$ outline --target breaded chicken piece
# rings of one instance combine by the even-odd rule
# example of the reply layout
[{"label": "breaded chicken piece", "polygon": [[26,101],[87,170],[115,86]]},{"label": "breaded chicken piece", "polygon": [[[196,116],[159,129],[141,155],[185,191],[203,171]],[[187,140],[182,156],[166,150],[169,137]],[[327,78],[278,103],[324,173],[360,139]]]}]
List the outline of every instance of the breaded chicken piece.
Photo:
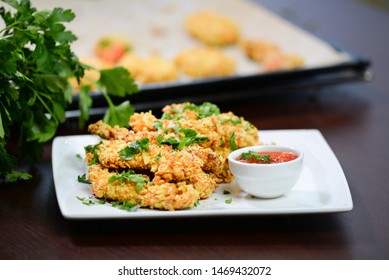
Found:
[{"label": "breaded chicken piece", "polygon": [[220,114],[216,117],[220,124],[221,124],[223,133],[222,138],[225,144],[229,143],[229,140],[233,132],[235,136],[235,142],[239,148],[256,145],[260,144],[259,143],[258,129],[253,125],[242,117],[237,116],[231,112],[227,112],[229,113],[224,113]]},{"label": "breaded chicken piece", "polygon": [[276,52],[278,53],[273,53],[269,55],[264,59],[263,64],[263,69],[266,71],[287,70],[296,69],[304,67],[304,59],[301,55],[295,54],[288,54],[280,52]]},{"label": "breaded chicken piece", "polygon": [[157,130],[154,124],[158,119],[153,115],[151,111],[147,111],[149,112],[134,113],[130,118],[129,125],[131,126],[132,130],[136,132],[143,131],[155,131]]},{"label": "breaded chicken piece", "polygon": [[120,140],[131,139],[132,142],[135,137],[135,133],[128,130],[128,129],[117,126],[112,127],[101,120],[100,120],[95,123],[89,125],[88,128],[88,132],[99,136],[103,139],[116,139]]},{"label": "breaded chicken piece", "polygon": [[[89,167],[88,178],[91,182],[91,188],[96,197],[114,200],[125,200],[143,207],[171,210],[191,208],[198,200],[208,198],[218,187],[218,183],[223,183],[231,182],[233,178],[228,166],[227,158],[231,150],[230,141],[234,141],[238,148],[258,144],[258,131],[252,124],[230,112],[221,114],[216,105],[205,103],[199,106],[189,103],[173,104],[164,108],[164,118],[158,119],[150,112],[135,114],[131,117],[129,124],[133,129],[112,127],[100,121],[89,126],[89,131],[101,136],[104,140],[93,146],[86,146],[86,161]],[[138,180],[145,181],[140,190],[138,184],[128,179],[133,173]],[[111,176],[116,176],[113,181]]]},{"label": "breaded chicken piece", "polygon": [[119,63],[119,65],[122,66],[128,70],[136,81],[140,83],[151,83],[171,81],[178,79],[178,70],[176,64],[173,62],[156,55],[148,57],[141,57],[134,54],[127,54]]},{"label": "breaded chicken piece", "polygon": [[[124,184],[120,184],[118,180],[111,183],[109,183],[109,178],[114,175],[116,175],[116,172],[110,172],[109,169],[105,168],[98,164],[94,164],[88,167],[88,179],[91,183],[91,190],[97,198],[106,198],[112,200],[125,200],[133,204],[139,204],[142,200],[140,193],[136,191],[136,182],[128,181]],[[144,178],[148,179],[147,177]]]},{"label": "breaded chicken piece", "polygon": [[213,174],[217,175],[221,173],[222,171],[223,164],[224,160],[223,156],[222,158],[218,153],[209,148],[204,148],[196,145],[192,145],[185,149],[188,153],[192,154],[201,159],[203,163],[201,167],[203,171]]},{"label": "breaded chicken piece", "polygon": [[253,60],[257,62],[263,62],[267,56],[276,53],[280,52],[280,48],[274,43],[264,40],[245,40],[241,42],[241,47],[246,56]]},{"label": "breaded chicken piece", "polygon": [[[104,198],[110,200],[124,200],[142,207],[146,207],[167,210],[174,210],[191,208],[200,198],[200,193],[195,189],[193,185],[184,182],[174,183],[164,183],[160,185],[155,185],[150,182],[145,184],[138,192],[136,189],[136,183],[128,180],[122,183],[117,180],[113,182],[109,183],[109,178],[117,174],[115,172],[111,172],[107,169],[101,167],[101,165],[96,164],[90,166],[88,172],[88,178],[91,182],[91,190],[97,198]],[[147,180],[147,176],[144,176]]]},{"label": "breaded chicken piece", "polygon": [[[178,134],[169,133],[167,134],[162,131],[148,131],[144,129],[141,132],[135,133],[124,128],[112,127],[100,121],[89,126],[89,130],[94,133],[96,133],[106,139],[111,139],[111,141],[102,141],[101,145],[97,147],[100,163],[107,167],[112,168],[154,169],[151,167],[156,165],[151,162],[163,156],[167,153],[172,153],[172,146],[158,144],[157,136],[162,136],[165,138],[174,137]],[[213,146],[209,144],[207,144],[207,140],[198,144],[194,144],[184,148],[185,151],[196,156],[202,160],[201,168],[208,173],[220,173],[223,160],[220,156],[211,149],[206,146]],[[119,155],[118,152],[128,146],[129,143],[139,140],[145,139],[145,138],[149,139],[149,151],[134,155],[134,160],[137,164],[123,160]],[[207,127],[203,122],[199,122],[199,127],[206,129]],[[214,135],[214,142],[218,143],[219,139],[217,135]],[[93,159],[89,152],[88,161],[89,162]],[[212,133],[212,130],[204,130],[204,133]],[[173,125],[179,125],[176,121]]]},{"label": "breaded chicken piece", "polygon": [[224,53],[221,49],[209,47],[195,47],[190,49],[183,51],[176,56],[175,61],[178,67],[185,75],[196,78],[200,78],[221,77],[232,75],[236,72],[236,61],[231,57]]},{"label": "breaded chicken piece", "polygon": [[148,207],[152,209],[154,208],[168,210],[180,210],[185,209],[192,208],[195,204],[200,198],[199,192],[195,189],[193,185],[182,182],[176,183],[165,183],[161,185],[152,185],[144,190],[144,194],[142,194],[142,199],[140,205],[142,207]]},{"label": "breaded chicken piece", "polygon": [[129,125],[134,132],[156,131],[171,132],[176,132],[180,128],[177,120],[163,119],[157,119],[150,111],[145,113],[134,113],[130,118]]},{"label": "breaded chicken piece", "polygon": [[239,28],[237,24],[231,19],[223,15],[214,12],[208,11],[198,11],[191,14],[186,18],[185,22],[185,26],[188,33],[192,36],[208,45],[221,46],[235,44],[239,37]]},{"label": "breaded chicken piece", "polygon": [[286,53],[280,49],[277,45],[271,42],[263,40],[246,40],[241,43],[241,47],[245,54],[251,59],[262,64],[265,71],[286,70],[301,68],[304,66],[304,59],[301,55],[297,54],[292,54]]},{"label": "breaded chicken piece", "polygon": [[[162,112],[174,120],[161,120],[161,127],[167,129],[166,121],[169,121],[169,126],[177,126],[181,128],[191,128],[201,135],[207,135],[208,140],[198,144],[204,148],[210,148],[222,158],[223,167],[221,172],[214,172],[215,181],[227,183],[232,181],[233,177],[229,170],[227,158],[231,151],[230,140],[234,132],[234,141],[238,148],[260,144],[258,134],[258,129],[242,117],[238,117],[231,112],[225,113],[215,113],[214,117],[211,112],[204,115],[212,115],[212,116],[201,118],[199,112],[209,107],[201,107],[188,103],[182,103],[180,104],[172,104],[164,107]],[[143,127],[152,127],[145,122]],[[218,112],[212,109],[212,111]]]},{"label": "breaded chicken piece", "polygon": [[100,164],[106,168],[121,169],[151,170],[149,171],[154,172],[158,169],[158,158],[163,157],[167,154],[169,154],[173,151],[171,146],[164,145],[160,147],[156,144],[149,144],[149,149],[146,151],[144,151],[134,154],[132,159],[129,160],[121,157],[119,152],[125,149],[130,143],[122,140],[110,140],[108,141],[103,141],[103,143],[97,147],[97,152],[99,159]]},{"label": "breaded chicken piece", "polygon": [[183,102],[185,103],[177,103],[179,104],[174,103],[163,107],[162,111],[164,115],[162,115],[166,117],[169,119],[178,119],[195,120],[199,119],[198,113],[194,110],[190,109],[192,104],[188,102]]},{"label": "breaded chicken piece", "polygon": [[[88,126],[88,131],[93,134],[100,136],[103,139],[109,140],[111,139],[122,140],[126,142],[132,142],[138,140],[145,139],[145,138],[149,139],[150,143],[158,144],[158,139],[157,141],[158,136],[163,135],[164,137],[168,137],[175,136],[175,134],[167,134],[163,131],[148,131],[147,128],[142,128],[142,131],[138,131],[130,130],[126,128],[121,128],[117,126],[112,127],[101,120],[97,122]],[[152,124],[150,124],[150,128],[152,128]]]},{"label": "breaded chicken piece", "polygon": [[[161,145],[149,143],[149,149],[135,154],[131,159],[126,159],[120,156],[119,152],[128,147],[129,143],[122,140],[104,140],[96,148],[99,163],[106,168],[119,169],[125,169],[148,170],[155,173],[162,174],[164,170],[173,166],[182,165],[174,171],[181,175],[173,175],[177,173],[171,173],[173,177],[166,180],[183,180],[182,176],[190,176],[189,170],[193,164],[200,169],[193,170],[192,172],[204,172],[219,174],[223,164],[223,159],[216,153],[212,150],[195,145],[193,145],[181,151],[174,151],[171,145]],[[86,154],[86,161],[88,165],[92,162],[94,155],[87,151]],[[172,172],[175,170],[169,170]]]},{"label": "breaded chicken piece", "polygon": [[[192,116],[187,121],[186,117],[181,119],[173,120],[164,119],[162,120],[157,120],[149,113],[144,114],[135,114],[131,117],[129,125],[136,131],[139,132],[154,131],[158,129],[160,134],[162,130],[163,132],[176,133],[181,129],[189,128],[195,131],[199,136],[204,136],[208,139],[198,144],[201,146],[207,148],[213,148],[218,146],[220,142],[220,136],[223,132],[220,124],[218,120],[213,116],[201,119],[197,119]],[[185,110],[186,113],[193,112],[189,110]]]}]

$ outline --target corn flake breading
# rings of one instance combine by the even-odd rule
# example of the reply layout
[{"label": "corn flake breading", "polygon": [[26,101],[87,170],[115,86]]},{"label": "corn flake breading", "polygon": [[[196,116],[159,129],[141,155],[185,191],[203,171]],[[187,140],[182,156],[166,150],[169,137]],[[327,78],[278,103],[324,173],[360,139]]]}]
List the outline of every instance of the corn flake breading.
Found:
[{"label": "corn flake breading", "polygon": [[209,47],[195,47],[190,49],[183,51],[176,56],[175,60],[178,67],[185,74],[191,77],[200,78],[215,77],[219,77],[228,76],[234,74],[236,70],[236,61],[231,57],[224,53],[221,49],[217,48]]},{"label": "corn flake breading", "polygon": [[209,45],[219,46],[228,45],[236,43],[239,37],[239,29],[237,24],[231,19],[223,15],[213,12],[203,10],[205,11],[198,11],[194,13],[189,15],[186,19],[185,24],[187,32],[194,37]]},{"label": "corn flake breading", "polygon": [[235,144],[240,147],[258,144],[258,130],[246,120],[231,113],[221,113],[215,104],[205,103],[199,106],[189,103],[167,105],[163,110],[163,115],[159,120],[150,112],[134,114],[130,119],[129,125],[132,129],[112,127],[100,121],[89,126],[89,132],[98,135],[104,140],[95,145],[86,147],[86,162],[88,166],[88,178],[91,183],[91,189],[96,197],[111,200],[127,201],[133,204],[154,209],[173,210],[186,209],[194,206],[199,199],[206,199],[217,189],[219,183],[229,182],[233,179],[228,167],[227,157],[230,152],[231,137],[234,136]]}]

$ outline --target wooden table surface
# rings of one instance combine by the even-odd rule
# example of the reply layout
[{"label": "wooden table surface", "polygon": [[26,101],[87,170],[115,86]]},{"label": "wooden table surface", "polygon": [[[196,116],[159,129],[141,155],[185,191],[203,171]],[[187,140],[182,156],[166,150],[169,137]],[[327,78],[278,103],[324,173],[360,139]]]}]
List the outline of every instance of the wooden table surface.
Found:
[{"label": "wooden table surface", "polygon": [[[261,4],[312,33],[355,53],[371,58],[374,78],[371,82],[353,83],[323,88],[316,91],[301,91],[290,94],[279,94],[238,101],[218,103],[222,111],[231,111],[246,118],[260,129],[291,129],[314,128],[321,131],[336,155],[345,173],[351,192],[354,204],[353,211],[328,214],[171,219],[73,221],[65,219],[60,212],[54,188],[50,154],[51,144],[46,145],[46,155],[37,166],[32,180],[24,183],[0,185],[0,259],[389,259],[389,253],[389,105],[389,33],[386,29],[389,25],[389,11],[368,4],[364,1],[340,0],[319,1],[299,0],[279,1],[257,0]],[[65,127],[62,132],[72,130]]]}]

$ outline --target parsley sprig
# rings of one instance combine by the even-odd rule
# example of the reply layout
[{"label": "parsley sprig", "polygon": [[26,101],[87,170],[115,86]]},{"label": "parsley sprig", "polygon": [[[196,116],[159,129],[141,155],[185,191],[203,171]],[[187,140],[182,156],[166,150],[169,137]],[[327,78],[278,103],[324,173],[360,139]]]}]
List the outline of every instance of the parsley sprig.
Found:
[{"label": "parsley sprig", "polygon": [[130,170],[119,173],[118,172],[114,175],[110,176],[108,180],[108,183],[112,183],[116,181],[118,181],[120,185],[121,184],[125,183],[127,181],[131,181],[136,183],[135,187],[138,192],[143,188],[143,186],[149,182],[147,178],[146,178],[141,175],[137,174],[132,170],[130,168]]},{"label": "parsley sprig", "polygon": [[84,147],[85,151],[90,152],[93,156],[92,160],[91,161],[88,165],[98,164],[99,163],[98,146],[99,146],[103,143],[102,142],[101,140],[100,142],[94,145],[88,145]]},{"label": "parsley sprig", "polygon": [[229,138],[230,150],[231,152],[237,150],[239,148],[236,142],[236,139],[235,134],[236,133],[232,132]]},{"label": "parsley sprig", "polygon": [[183,118],[183,113],[187,110],[189,110],[195,112],[197,120],[198,119],[200,119],[220,114],[220,110],[218,106],[214,104],[209,102],[205,102],[199,105],[194,104],[188,102],[182,107],[178,109],[174,108],[172,114],[167,112],[162,115],[161,119],[179,120]]},{"label": "parsley sprig", "polygon": [[144,138],[144,139],[133,141],[135,142],[132,142],[126,147],[118,152],[121,159],[130,160],[137,154],[143,151],[148,151],[149,149],[149,140],[148,138]]},{"label": "parsley sprig", "polygon": [[82,174],[84,175],[79,175],[77,178],[78,182],[86,184],[91,184],[91,183],[87,178],[86,174]]},{"label": "parsley sprig", "polygon": [[170,136],[172,137],[165,138],[161,135],[157,136],[157,141],[160,146],[164,144],[172,146],[174,150],[181,150],[186,147],[190,146],[193,144],[200,143],[208,140],[208,136],[202,136],[198,135],[196,131],[192,129],[188,128],[183,128],[178,131],[184,135],[184,137],[176,137]]},{"label": "parsley sprig", "polygon": [[[130,203],[129,201],[123,200],[117,200],[119,201],[114,201],[108,202],[113,207],[130,212],[134,212],[138,210],[140,207],[139,205]],[[77,196],[76,198],[83,204],[87,206],[89,206],[101,204],[105,204],[107,203],[107,198],[81,197]]]},{"label": "parsley sprig", "polygon": [[255,160],[261,161],[266,163],[270,163],[270,156],[268,155],[261,155],[253,151],[249,151],[245,153],[242,153],[241,158],[244,160],[248,160],[252,158],[257,159]]},{"label": "parsley sprig", "polygon": [[[43,154],[43,144],[53,138],[59,125],[65,121],[65,111],[69,104],[73,102],[73,91],[68,79],[73,78],[80,81],[84,74],[84,70],[90,67],[81,63],[78,58],[71,50],[71,45],[77,38],[73,33],[65,28],[65,24],[72,21],[76,16],[70,9],[55,8],[51,10],[38,10],[32,6],[30,0],[0,0],[8,5],[13,10],[7,11],[6,5],[0,6],[0,16],[4,22],[4,28],[0,30],[0,179],[4,178],[10,181],[32,178],[28,173],[14,170],[18,163],[16,155],[26,159],[30,165],[34,165]],[[110,96],[116,96],[123,97],[138,91],[135,83],[128,71],[120,67],[100,71],[100,79],[96,84],[108,103],[108,109],[104,117],[104,121],[111,125],[117,124],[123,126],[127,124],[129,116],[135,111],[128,101],[118,105],[113,104]],[[93,105],[89,92],[90,88],[84,86],[80,91],[79,99],[80,117],[80,126],[85,125],[89,118],[88,110]],[[17,144],[18,154],[10,153],[6,143],[11,139]]]}]

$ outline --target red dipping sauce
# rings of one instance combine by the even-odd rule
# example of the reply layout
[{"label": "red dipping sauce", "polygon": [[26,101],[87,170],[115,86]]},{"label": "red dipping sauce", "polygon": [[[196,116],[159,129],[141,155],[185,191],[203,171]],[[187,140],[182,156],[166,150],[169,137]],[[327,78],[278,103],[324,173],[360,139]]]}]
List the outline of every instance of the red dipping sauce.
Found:
[{"label": "red dipping sauce", "polygon": [[261,160],[259,157],[259,159],[253,156],[249,156],[247,159],[243,159],[242,156],[243,155],[248,153],[244,153],[236,159],[240,162],[248,163],[253,164],[270,164],[281,163],[291,161],[299,157],[298,156],[298,155],[292,152],[286,152],[270,151],[266,151],[254,152],[250,151],[250,153],[257,154],[260,156],[263,156]]}]

